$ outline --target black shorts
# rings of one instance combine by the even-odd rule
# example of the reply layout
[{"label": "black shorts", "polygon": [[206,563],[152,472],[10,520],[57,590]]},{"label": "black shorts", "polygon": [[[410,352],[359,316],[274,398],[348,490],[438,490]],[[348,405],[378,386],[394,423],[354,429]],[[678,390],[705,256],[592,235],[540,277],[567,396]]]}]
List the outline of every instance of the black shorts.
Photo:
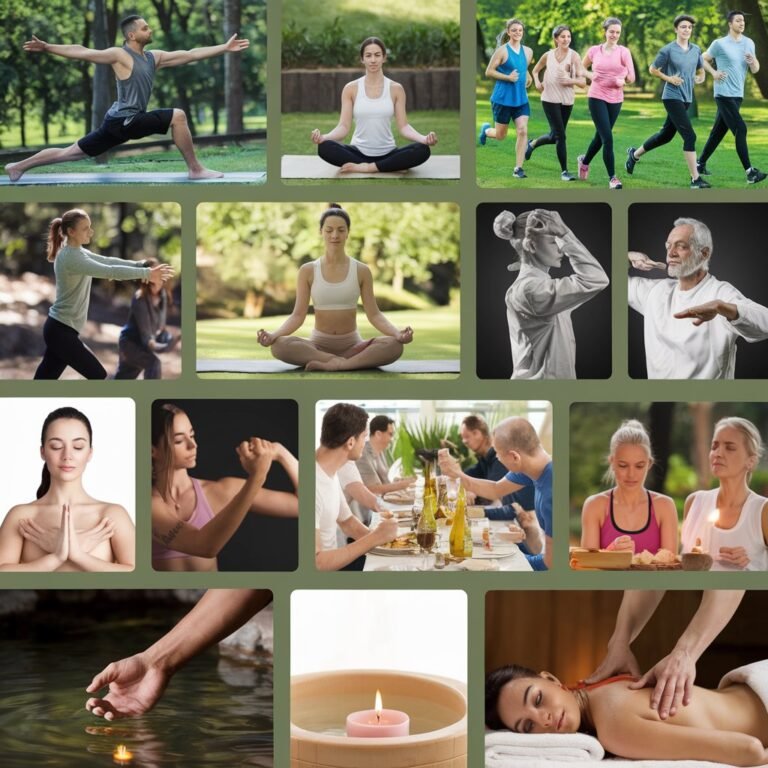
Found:
[{"label": "black shorts", "polygon": [[106,116],[101,126],[96,130],[88,134],[77,142],[79,148],[88,156],[95,157],[120,144],[154,134],[165,134],[169,129],[174,110],[169,108],[137,113],[131,118]]}]

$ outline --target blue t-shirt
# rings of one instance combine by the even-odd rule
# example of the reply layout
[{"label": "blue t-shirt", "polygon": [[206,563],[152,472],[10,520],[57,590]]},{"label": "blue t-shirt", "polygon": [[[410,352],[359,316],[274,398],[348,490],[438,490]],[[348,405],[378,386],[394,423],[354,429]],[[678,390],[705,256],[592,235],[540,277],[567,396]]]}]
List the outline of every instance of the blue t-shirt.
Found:
[{"label": "blue t-shirt", "polygon": [[511,472],[506,473],[505,479],[514,483],[527,486],[534,485],[534,507],[539,524],[547,536],[552,537],[553,526],[552,521],[553,512],[552,507],[552,461],[545,468],[539,477],[535,480],[524,474]]},{"label": "blue t-shirt", "polygon": [[676,75],[682,78],[683,82],[679,87],[666,82],[662,94],[662,99],[677,100],[689,103],[693,100],[694,77],[697,70],[703,67],[703,61],[701,55],[701,50],[697,45],[689,43],[688,49],[684,49],[675,41],[664,46],[657,55],[653,63],[654,67],[668,76]]},{"label": "blue t-shirt", "polygon": [[746,54],[755,54],[754,42],[749,38],[743,36],[737,41],[729,35],[713,41],[706,53],[715,60],[717,70],[726,72],[727,76],[725,80],[714,80],[714,96],[743,98],[745,82],[748,65],[745,59]]},{"label": "blue t-shirt", "polygon": [[519,79],[515,82],[503,80],[496,80],[490,99],[492,103],[504,106],[515,107],[528,103],[526,87],[526,75],[528,64],[524,46],[520,45],[520,50],[516,53],[508,43],[506,44],[507,60],[496,68],[499,72],[506,75],[510,74],[513,70],[517,70],[519,74]]}]

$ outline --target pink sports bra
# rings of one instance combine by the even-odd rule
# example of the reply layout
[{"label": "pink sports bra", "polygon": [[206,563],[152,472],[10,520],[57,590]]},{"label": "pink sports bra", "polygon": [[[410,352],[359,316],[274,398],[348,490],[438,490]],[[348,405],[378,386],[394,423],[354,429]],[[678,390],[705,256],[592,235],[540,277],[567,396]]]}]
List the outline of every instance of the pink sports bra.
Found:
[{"label": "pink sports bra", "polygon": [[644,526],[638,530],[632,531],[621,529],[616,523],[613,510],[613,491],[611,489],[609,499],[609,509],[600,531],[600,548],[606,548],[617,536],[628,535],[635,541],[635,552],[649,551],[653,554],[657,553],[661,545],[661,532],[654,511],[651,493],[646,491],[648,499],[648,517]]},{"label": "pink sports bra", "polygon": [[[195,508],[190,518],[184,522],[198,529],[202,527],[214,517],[214,513],[206,499],[200,481],[194,478],[190,478],[192,482],[196,500]],[[189,557],[189,554],[168,548],[160,542],[156,541],[153,536],[152,543],[152,559],[167,559],[183,557]]]},{"label": "pink sports bra", "polygon": [[326,310],[339,310],[356,309],[360,295],[360,289],[358,279],[358,263],[357,259],[349,258],[348,270],[344,280],[337,282],[329,282],[322,276],[321,259],[314,260],[314,274],[311,289],[311,297],[315,309]]}]

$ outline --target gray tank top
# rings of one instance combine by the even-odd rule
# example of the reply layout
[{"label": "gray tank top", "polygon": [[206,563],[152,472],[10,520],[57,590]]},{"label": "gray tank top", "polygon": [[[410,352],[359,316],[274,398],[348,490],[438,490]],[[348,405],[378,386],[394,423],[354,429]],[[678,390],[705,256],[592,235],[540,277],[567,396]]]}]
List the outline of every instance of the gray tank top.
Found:
[{"label": "gray tank top", "polygon": [[152,52],[147,51],[143,56],[137,53],[127,46],[123,46],[123,50],[127,51],[133,59],[133,66],[130,76],[123,80],[117,78],[117,99],[109,109],[107,113],[107,117],[118,118],[133,118],[136,114],[146,111],[153,85],[155,69],[155,62]]}]

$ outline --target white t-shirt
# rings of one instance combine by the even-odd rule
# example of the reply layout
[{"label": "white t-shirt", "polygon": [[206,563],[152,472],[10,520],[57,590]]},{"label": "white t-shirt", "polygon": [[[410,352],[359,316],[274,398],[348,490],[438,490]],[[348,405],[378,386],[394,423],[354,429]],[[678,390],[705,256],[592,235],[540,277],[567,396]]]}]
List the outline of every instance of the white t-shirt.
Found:
[{"label": "white t-shirt", "polygon": [[321,466],[316,462],[315,528],[320,534],[320,544],[323,551],[337,548],[336,530],[337,524],[349,518],[352,514],[342,492],[341,486],[337,475],[328,476]]},{"label": "white t-shirt", "polygon": [[[734,286],[708,275],[691,290],[680,290],[676,279],[669,278],[658,280],[629,276],[628,296],[630,307],[644,315],[644,337],[648,379],[734,379],[736,340],[740,336],[750,342],[768,339],[768,309],[744,297]],[[675,313],[716,299],[736,304],[739,316],[733,323],[721,315],[696,327],[691,319],[677,319],[673,317]]]}]

